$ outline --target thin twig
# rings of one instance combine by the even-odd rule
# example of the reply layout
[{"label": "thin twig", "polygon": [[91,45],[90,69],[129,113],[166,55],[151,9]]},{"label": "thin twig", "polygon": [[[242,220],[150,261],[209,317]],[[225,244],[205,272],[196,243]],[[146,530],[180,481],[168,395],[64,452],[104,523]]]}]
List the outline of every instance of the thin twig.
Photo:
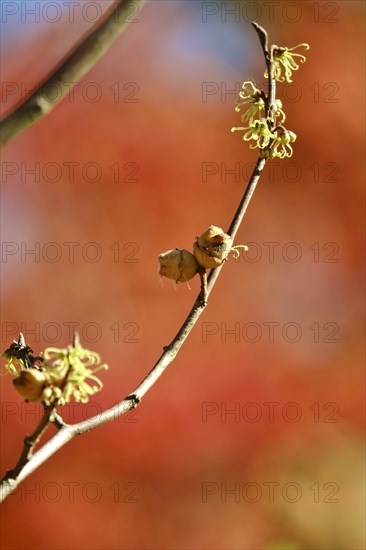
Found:
[{"label": "thin twig", "polygon": [[[98,415],[73,425],[61,425],[59,431],[44,445],[40,448],[24,466],[15,479],[5,478],[0,484],[0,501],[5,499],[27,477],[62,447],[76,436],[96,428],[113,420],[139,405],[143,396],[147,393],[174,359],[207,305],[207,299],[214,286],[223,266],[210,270],[206,282],[205,275],[201,274],[201,291],[197,296],[192,308],[183,324],[171,342],[165,347],[161,356],[151,370],[134,391],[119,403]],[[262,172],[268,159],[259,156],[243,196],[228,230],[228,234],[234,239],[239,228]],[[261,27],[260,40],[265,56],[268,52],[267,43],[267,33]],[[274,88],[270,88],[270,77],[268,97],[274,102]],[[274,105],[267,103],[266,117]],[[269,64],[269,75],[273,73],[271,58]]]},{"label": "thin twig", "polygon": [[271,126],[273,129],[275,126],[275,98],[276,90],[275,69],[275,65],[273,62],[273,52],[274,46],[268,47],[268,37],[267,33],[264,28],[255,22],[251,22],[258,35],[263,50],[268,76],[268,92],[266,100],[266,117],[273,118]]},{"label": "thin twig", "polygon": [[[16,479],[27,463],[31,460],[33,453],[35,447],[50,424],[53,423],[58,430],[67,426],[66,425],[61,416],[57,414],[55,410],[61,398],[59,398],[50,403],[46,401],[42,401],[42,405],[45,410],[40,422],[31,436],[25,437],[24,442],[23,449],[19,459],[14,469],[7,472],[4,479]],[[68,382],[69,377],[72,370],[72,365],[68,357],[69,366],[59,390],[62,392]],[[74,347],[79,340],[79,336],[76,332],[74,336]]]},{"label": "thin twig", "polygon": [[[164,351],[152,369],[139,385],[132,393],[119,403],[100,414],[77,424],[72,425],[62,424],[57,434],[32,456],[31,460],[27,462],[16,479],[9,479],[9,476],[2,480],[0,487],[0,502],[13,492],[20,483],[62,447],[77,435],[80,435],[109,422],[125,414],[134,407],[138,406],[142,398],[156,382],[175,358],[186,339],[207,305],[202,300],[202,295],[200,291],[191,310],[179,331],[171,343],[164,347]],[[267,160],[260,158],[257,162],[243,197],[229,229],[229,234],[234,237],[246,210]],[[221,266],[210,271],[207,284],[207,297],[210,293],[223,266]]]},{"label": "thin twig", "polygon": [[25,437],[22,452],[16,465],[13,469],[7,472],[4,479],[16,479],[24,468],[27,463],[31,460],[33,454],[33,450],[36,445],[45,431],[48,427],[50,423],[50,418],[55,407],[56,407],[56,403],[51,403],[53,404],[44,405],[44,413],[42,418],[40,422],[31,436]]},{"label": "thin twig", "polygon": [[132,12],[136,12],[135,7],[139,8],[145,0],[117,0],[116,5],[108,16],[89,34],[85,37],[67,54],[62,62],[34,93],[24,101],[11,113],[0,122],[0,148],[6,144],[36,121],[51,111],[69,91],[95,64],[104,54],[114,41],[124,30],[131,20]]}]

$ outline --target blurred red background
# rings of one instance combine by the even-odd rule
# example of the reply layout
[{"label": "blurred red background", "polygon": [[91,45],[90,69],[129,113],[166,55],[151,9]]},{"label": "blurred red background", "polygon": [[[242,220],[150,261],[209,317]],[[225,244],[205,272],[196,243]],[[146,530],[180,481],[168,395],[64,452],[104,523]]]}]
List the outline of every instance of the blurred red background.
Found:
[{"label": "blurred red background", "polygon": [[[295,84],[279,90],[287,116],[286,126],[298,134],[293,158],[268,164],[236,240],[251,245],[247,257],[226,263],[204,313],[177,358],[135,412],[73,441],[42,466],[2,506],[1,546],[5,549],[172,549],[275,549],[364,549],[364,449],[363,306],[364,259],[362,252],[364,129],[363,84],[364,3],[360,2],[201,2],[153,0],[134,16],[135,20],[102,59],[52,113],[27,130],[2,151],[2,350],[22,331],[36,353],[50,345],[63,347],[69,343],[75,325],[85,346],[98,352],[111,369],[101,374],[105,387],[88,405],[66,406],[65,419],[71,423],[99,412],[127,395],[150,369],[187,315],[199,288],[199,279],[191,281],[192,290],[165,280],[162,290],[157,273],[157,255],[176,246],[190,249],[194,240],[210,223],[228,228],[257,155],[230,128],[241,124],[234,107],[240,84],[252,76],[262,82],[263,59],[256,35],[248,21],[253,17],[268,30],[271,43],[290,46],[309,41],[307,61],[294,76]],[[113,2],[75,2],[74,19],[61,1],[62,15],[56,22],[56,2],[37,20],[20,9],[16,15],[2,16],[2,113],[8,112],[41,79],[92,25],[93,17]],[[25,434],[31,431],[39,414],[38,406],[23,403],[13,390],[10,376],[1,378],[1,472],[15,465]]]}]

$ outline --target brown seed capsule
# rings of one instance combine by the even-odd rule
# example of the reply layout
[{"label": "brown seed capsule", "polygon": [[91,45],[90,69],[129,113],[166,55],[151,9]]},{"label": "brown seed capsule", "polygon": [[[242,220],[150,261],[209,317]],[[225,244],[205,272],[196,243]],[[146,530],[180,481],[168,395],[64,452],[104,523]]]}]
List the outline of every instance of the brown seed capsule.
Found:
[{"label": "brown seed capsule", "polygon": [[22,397],[28,401],[35,402],[43,400],[43,393],[46,387],[50,384],[50,380],[46,373],[36,368],[31,368],[26,370],[22,370],[19,374],[13,381],[15,388]]},{"label": "brown seed capsule", "polygon": [[164,253],[160,254],[158,259],[159,263],[159,275],[166,277],[182,283],[186,282],[193,278],[197,273],[198,269],[198,265],[194,256],[188,251],[184,249],[180,249],[176,248],[175,250],[170,250]]},{"label": "brown seed capsule", "polygon": [[193,249],[194,255],[199,265],[207,269],[219,267],[226,259],[231,249],[233,241],[229,235],[225,234],[223,230],[216,226],[210,226],[196,240],[193,245]]}]

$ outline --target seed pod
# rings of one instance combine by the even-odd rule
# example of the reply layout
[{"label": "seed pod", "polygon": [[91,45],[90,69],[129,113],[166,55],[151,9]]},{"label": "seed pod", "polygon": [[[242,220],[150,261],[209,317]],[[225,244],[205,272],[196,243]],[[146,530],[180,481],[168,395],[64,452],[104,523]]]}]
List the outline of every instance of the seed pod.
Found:
[{"label": "seed pod", "polygon": [[13,380],[13,384],[18,392],[25,400],[33,402],[42,401],[43,399],[43,392],[50,384],[50,380],[46,373],[36,368],[31,368],[29,369],[20,371],[19,375]]},{"label": "seed pod", "polygon": [[210,226],[196,240],[193,245],[193,252],[198,264],[206,269],[219,267],[226,259],[231,249],[233,241],[229,235],[225,234],[221,228],[214,226]]},{"label": "seed pod", "polygon": [[160,254],[158,259],[159,265],[159,275],[175,280],[177,282],[186,282],[193,278],[197,273],[198,269],[198,265],[194,256],[188,251],[184,249],[180,249],[176,248],[175,250],[170,250],[164,253]]}]

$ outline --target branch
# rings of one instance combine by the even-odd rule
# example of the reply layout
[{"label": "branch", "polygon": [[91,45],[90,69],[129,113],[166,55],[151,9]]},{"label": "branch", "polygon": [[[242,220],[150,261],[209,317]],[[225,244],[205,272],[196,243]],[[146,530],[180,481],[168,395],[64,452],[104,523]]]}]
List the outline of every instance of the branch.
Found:
[{"label": "branch", "polygon": [[24,468],[27,463],[31,460],[33,451],[34,448],[48,427],[51,420],[51,416],[57,404],[56,402],[51,404],[44,404],[44,413],[42,418],[40,422],[35,430],[31,436],[26,436],[24,440],[23,450],[16,465],[13,470],[7,472],[4,479],[17,479],[20,473]]},{"label": "branch", "polygon": [[117,0],[116,6],[103,22],[85,38],[81,39],[79,43],[69,52],[54,71],[33,94],[26,99],[11,113],[0,122],[0,148],[4,146],[11,140],[53,109],[74,85],[91,69],[128,25],[131,14],[131,7],[143,5],[144,0]]},{"label": "branch", "polygon": [[[0,501],[4,500],[26,478],[63,446],[76,436],[87,432],[111,421],[126,413],[140,404],[142,398],[152,387],[175,358],[183,344],[200,317],[207,305],[207,301],[202,299],[203,294],[206,299],[210,294],[215,284],[223,266],[211,270],[206,281],[205,276],[201,274],[201,291],[197,296],[192,308],[184,322],[174,338],[164,349],[163,353],[151,370],[132,393],[120,402],[102,413],[82,422],[72,425],[61,423],[54,423],[59,432],[51,439],[26,462],[16,478],[12,478],[8,475],[1,481],[0,490]],[[228,234],[234,239],[239,228],[269,156],[263,158],[259,155],[254,169],[242,198],[228,230]],[[266,116],[273,106],[269,101],[266,110]],[[262,47],[266,56],[266,42],[261,40]],[[269,67],[272,72],[272,60]],[[272,95],[272,102],[276,98]]]},{"label": "branch", "polygon": [[273,62],[273,45],[269,50],[268,45],[268,35],[265,29],[255,22],[251,22],[258,35],[263,51],[265,59],[268,76],[268,93],[266,101],[267,103],[267,109],[266,116],[272,117],[273,119],[272,127],[275,127],[275,112],[274,106],[276,90],[276,82],[274,73],[275,71],[275,65]]},{"label": "branch", "polygon": [[[25,466],[31,459],[33,455],[33,451],[35,447],[48,427],[50,423],[54,423],[57,429],[61,429],[65,424],[61,416],[56,413],[56,408],[59,403],[61,398],[57,398],[52,402],[42,401],[42,405],[44,410],[44,414],[35,430],[31,436],[26,436],[24,440],[23,450],[17,463],[14,469],[7,472],[4,479],[16,479]],[[68,356],[68,370],[65,375],[62,383],[60,387],[61,392],[65,388],[72,370],[72,365]],[[23,343],[26,350],[30,348],[25,346],[24,334],[20,333],[18,345]],[[75,333],[73,345],[75,347],[79,341],[79,335]],[[27,364],[24,358],[29,358],[29,354],[24,354],[23,357],[24,364]]]}]

